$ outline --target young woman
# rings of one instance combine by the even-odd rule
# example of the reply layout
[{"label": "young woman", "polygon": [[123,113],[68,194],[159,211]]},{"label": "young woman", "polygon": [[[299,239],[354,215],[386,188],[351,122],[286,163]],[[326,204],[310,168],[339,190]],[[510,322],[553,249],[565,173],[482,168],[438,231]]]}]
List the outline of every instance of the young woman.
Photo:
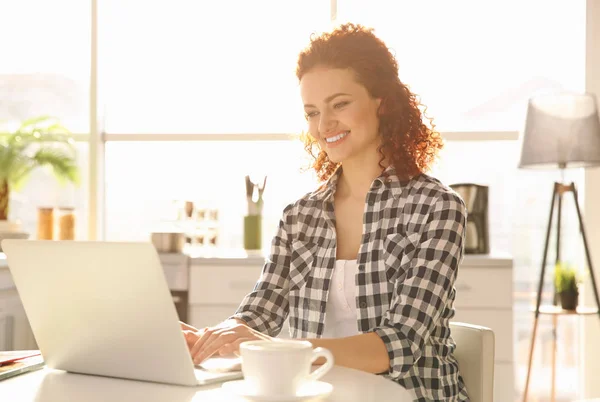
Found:
[{"label": "young woman", "polygon": [[413,392],[418,400],[454,401],[469,400],[453,353],[455,346],[450,334],[449,321],[454,315],[455,281],[463,250],[466,209],[459,196],[437,180],[425,174],[442,145],[440,135],[425,125],[414,94],[399,80],[397,62],[384,43],[369,30],[357,25],[347,24],[331,32],[314,38],[298,59],[297,71],[309,132],[306,147],[315,156],[314,167],[323,184],[285,209],[267,261],[255,288],[242,302],[236,313],[218,326],[201,330],[183,325],[194,361],[198,363],[215,353],[228,354],[237,351],[240,343],[254,339],[271,339],[279,333],[287,317],[292,338],[302,338],[332,351],[336,364],[375,373],[382,373]]}]

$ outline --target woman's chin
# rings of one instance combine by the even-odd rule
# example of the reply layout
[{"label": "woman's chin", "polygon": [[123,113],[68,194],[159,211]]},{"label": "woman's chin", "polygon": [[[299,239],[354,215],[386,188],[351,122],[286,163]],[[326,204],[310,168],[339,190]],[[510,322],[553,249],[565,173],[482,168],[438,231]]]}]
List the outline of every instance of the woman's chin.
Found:
[{"label": "woman's chin", "polygon": [[328,152],[327,155],[328,155],[328,159],[333,163],[338,164],[338,163],[342,163],[345,158],[344,158],[340,155],[336,154],[336,152]]}]

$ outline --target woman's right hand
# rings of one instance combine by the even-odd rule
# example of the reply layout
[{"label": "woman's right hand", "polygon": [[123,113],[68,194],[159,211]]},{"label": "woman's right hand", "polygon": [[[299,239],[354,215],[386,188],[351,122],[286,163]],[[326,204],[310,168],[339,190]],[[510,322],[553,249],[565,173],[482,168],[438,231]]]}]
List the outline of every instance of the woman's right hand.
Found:
[{"label": "woman's right hand", "polygon": [[[200,329],[183,322],[184,321],[179,321],[185,339],[189,350],[191,352],[194,345],[201,339],[204,334],[209,328],[207,327]],[[209,329],[213,330],[226,328],[237,325],[246,325],[243,321],[236,319],[229,319]]]}]

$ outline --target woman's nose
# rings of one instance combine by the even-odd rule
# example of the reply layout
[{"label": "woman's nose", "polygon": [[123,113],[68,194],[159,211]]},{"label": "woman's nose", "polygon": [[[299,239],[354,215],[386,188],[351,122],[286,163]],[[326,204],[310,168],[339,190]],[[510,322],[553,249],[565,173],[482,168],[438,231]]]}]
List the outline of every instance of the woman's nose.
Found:
[{"label": "woman's nose", "polygon": [[321,113],[318,128],[319,133],[322,135],[327,133],[334,129],[337,125],[337,120],[334,119],[330,114],[326,113]]}]

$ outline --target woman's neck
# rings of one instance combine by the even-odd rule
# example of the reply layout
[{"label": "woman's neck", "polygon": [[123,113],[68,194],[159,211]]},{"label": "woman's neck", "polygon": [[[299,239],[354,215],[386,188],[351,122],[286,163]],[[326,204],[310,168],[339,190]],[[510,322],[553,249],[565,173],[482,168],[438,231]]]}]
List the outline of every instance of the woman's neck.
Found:
[{"label": "woman's neck", "polygon": [[[354,199],[364,202],[366,196],[374,180],[382,174],[382,168],[379,164],[379,160],[375,161],[362,161],[363,163],[344,162],[342,165],[343,170],[337,185],[337,195],[344,198],[348,197]],[[385,168],[386,164],[382,163]]]}]

